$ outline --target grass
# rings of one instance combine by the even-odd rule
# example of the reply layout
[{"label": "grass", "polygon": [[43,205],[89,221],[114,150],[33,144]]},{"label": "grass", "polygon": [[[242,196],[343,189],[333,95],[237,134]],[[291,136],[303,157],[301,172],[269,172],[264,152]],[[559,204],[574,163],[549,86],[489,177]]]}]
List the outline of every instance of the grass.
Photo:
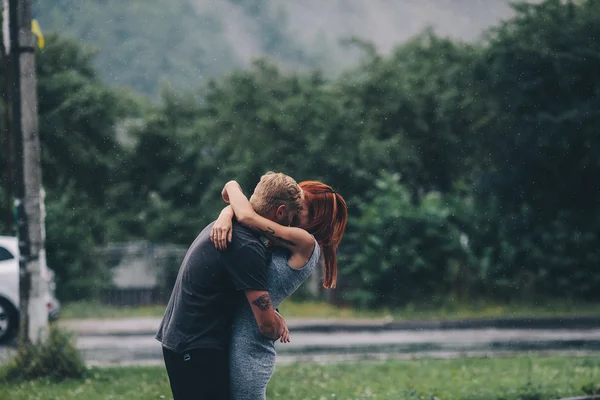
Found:
[{"label": "grass", "polygon": [[61,314],[60,319],[74,319],[97,318],[105,319],[116,318],[151,317],[162,317],[165,311],[165,305],[157,305],[132,307],[130,306],[120,307],[103,304],[99,302],[85,301],[73,302],[61,305]]},{"label": "grass", "polygon": [[[569,302],[564,300],[546,302],[542,304],[531,304],[521,303],[503,304],[486,301],[460,302],[449,301],[436,305],[420,305],[410,304],[401,308],[372,310],[360,310],[349,307],[336,307],[324,302],[299,302],[287,299],[279,308],[283,315],[288,318],[329,318],[342,319],[365,318],[386,318],[395,320],[446,319],[456,319],[504,317],[533,317],[567,315],[600,315],[600,303],[583,303]],[[67,303],[62,308],[62,319],[89,318],[162,317],[165,309],[163,305],[139,307],[116,307],[88,301],[88,302]]]},{"label": "grass", "polygon": [[336,307],[326,303],[312,302],[285,302],[281,305],[280,309],[283,314],[291,317],[356,318],[386,318],[396,320],[423,320],[446,319],[456,319],[504,317],[533,317],[567,315],[600,315],[600,303],[573,303],[562,300],[540,304],[531,304],[521,303],[503,304],[486,301],[460,302],[447,301],[440,305],[412,304],[399,308],[391,309],[387,308],[376,310],[359,310],[348,307]]},{"label": "grass", "polygon": [[[297,364],[278,366],[268,388],[267,397],[285,399],[402,399],[521,400],[533,400],[550,399],[595,393],[600,391],[600,359],[596,357],[557,357],[522,356],[506,358],[486,359],[462,359],[446,360],[424,359],[408,361],[396,361],[348,363],[324,365],[310,364]],[[166,373],[162,367],[124,367],[122,368],[90,369],[86,379],[66,381],[59,383],[43,380],[23,382],[4,382],[0,384],[0,399],[24,400],[74,399],[96,400],[103,399],[171,399]]]}]

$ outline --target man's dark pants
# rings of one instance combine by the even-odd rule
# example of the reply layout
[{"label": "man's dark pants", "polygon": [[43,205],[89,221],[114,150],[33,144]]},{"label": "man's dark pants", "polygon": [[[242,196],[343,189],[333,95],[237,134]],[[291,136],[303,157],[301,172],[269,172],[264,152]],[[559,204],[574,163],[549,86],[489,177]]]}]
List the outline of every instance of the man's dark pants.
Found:
[{"label": "man's dark pants", "polygon": [[163,347],[163,354],[174,400],[229,400],[229,371],[228,352],[221,350],[208,348],[194,349],[180,354]]}]

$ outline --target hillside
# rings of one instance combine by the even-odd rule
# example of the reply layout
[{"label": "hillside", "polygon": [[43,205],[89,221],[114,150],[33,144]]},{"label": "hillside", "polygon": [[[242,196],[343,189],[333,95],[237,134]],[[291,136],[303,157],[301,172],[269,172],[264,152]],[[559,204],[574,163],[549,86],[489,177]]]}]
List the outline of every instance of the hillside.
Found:
[{"label": "hillside", "polygon": [[44,32],[54,31],[87,42],[98,50],[96,65],[107,83],[128,86],[142,94],[156,96],[165,82],[177,91],[198,87],[208,78],[218,76],[231,69],[245,66],[255,57],[266,56],[276,59],[282,67],[296,69],[319,68],[332,75],[355,62],[360,55],[357,49],[343,43],[354,36],[374,42],[380,52],[387,52],[396,44],[432,25],[437,33],[467,40],[475,39],[488,27],[513,14],[506,0],[407,0],[403,1],[381,0],[342,0],[285,2],[278,0],[180,0],[169,2],[157,0],[61,0],[45,1],[37,0],[35,7]]}]

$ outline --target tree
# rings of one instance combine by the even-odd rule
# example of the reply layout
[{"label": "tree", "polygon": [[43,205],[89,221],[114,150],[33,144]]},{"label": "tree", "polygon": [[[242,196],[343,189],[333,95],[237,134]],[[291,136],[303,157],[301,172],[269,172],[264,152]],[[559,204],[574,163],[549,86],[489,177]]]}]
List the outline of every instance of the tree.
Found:
[{"label": "tree", "polygon": [[58,285],[57,294],[63,299],[79,298],[95,293],[108,283],[106,268],[95,254],[95,247],[104,243],[108,221],[122,208],[113,204],[107,194],[119,177],[119,171],[114,168],[124,156],[125,150],[117,140],[115,131],[119,121],[129,115],[139,113],[139,107],[131,96],[125,92],[112,89],[98,79],[92,64],[94,53],[77,42],[54,35],[48,35],[45,50],[39,52],[37,59],[40,130],[42,150],[43,180],[47,195],[47,218],[46,222],[48,265],[56,271]]},{"label": "tree", "polygon": [[600,241],[600,216],[597,206],[600,200],[600,161],[596,155],[600,150],[598,130],[600,123],[600,83],[596,77],[600,65],[600,53],[595,39],[600,33],[600,3],[595,1],[567,2],[548,0],[540,4],[519,4],[514,7],[518,15],[491,32],[477,68],[476,92],[485,107],[477,122],[480,141],[479,152],[486,155],[479,181],[474,190],[478,203],[478,224],[472,233],[473,243],[485,266],[488,276],[488,294],[512,297],[516,293],[587,298],[597,298],[600,281],[596,271],[600,260],[594,243]]},{"label": "tree", "polygon": [[387,58],[373,53],[357,70],[348,72],[339,82],[348,102],[346,106],[356,115],[353,123],[362,130],[362,137],[373,138],[386,144],[384,152],[378,156],[387,158],[387,167],[394,171],[402,171],[401,179],[416,196],[421,196],[432,190],[449,192],[456,181],[467,177],[472,166],[472,152],[474,141],[470,122],[472,101],[468,88],[471,83],[468,73],[478,51],[474,46],[456,43],[448,39],[440,38],[427,31],[398,47]]},{"label": "tree", "polygon": [[93,204],[103,204],[105,200],[105,190],[111,179],[111,166],[122,157],[124,152],[116,138],[116,126],[119,121],[129,115],[135,115],[138,110],[134,101],[127,93],[112,89],[100,81],[92,65],[92,60],[95,53],[72,40],[49,35],[45,49],[39,55],[37,63],[39,85],[40,130],[44,170],[44,181],[47,188],[61,190],[73,182],[75,190],[79,190],[87,195]]},{"label": "tree", "polygon": [[494,115],[481,125],[483,151],[491,155],[489,174],[483,183],[500,198],[505,206],[519,206],[525,202],[541,211],[553,213],[556,208],[575,208],[594,209],[600,199],[600,182],[597,178],[600,171],[600,161],[596,155],[600,149],[600,140],[597,133],[600,115],[599,85],[596,72],[600,66],[599,52],[595,39],[600,33],[600,27],[596,22],[600,14],[600,3],[592,1],[583,1],[577,5],[572,2],[549,0],[539,4],[521,4],[516,6],[517,16],[493,31],[486,50],[482,55],[478,76],[482,91],[486,91],[487,114]]}]

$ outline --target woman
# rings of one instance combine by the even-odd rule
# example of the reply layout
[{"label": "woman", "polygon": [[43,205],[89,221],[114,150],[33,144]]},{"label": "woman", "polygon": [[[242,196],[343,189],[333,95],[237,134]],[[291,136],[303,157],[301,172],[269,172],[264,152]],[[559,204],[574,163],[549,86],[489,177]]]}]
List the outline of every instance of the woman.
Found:
[{"label": "woman", "polygon": [[[268,271],[268,287],[272,303],[275,308],[308,278],[318,263],[322,261],[324,270],[324,288],[335,288],[337,273],[336,252],[345,230],[347,219],[347,206],[342,196],[325,184],[315,181],[307,181],[299,184],[304,194],[303,207],[297,215],[296,227],[288,227],[277,224],[257,214],[237,183],[232,181],[226,184],[223,190],[223,198],[230,203],[230,207],[225,208],[214,226],[211,238],[216,234],[215,245],[221,249],[225,247],[234,214],[239,223],[263,233],[275,247]],[[230,369],[232,399],[265,399],[268,382],[274,370],[276,354],[273,341],[261,335],[249,304],[243,301],[234,317],[232,340],[230,350]],[[289,333],[280,339],[283,343],[289,341]]]}]

